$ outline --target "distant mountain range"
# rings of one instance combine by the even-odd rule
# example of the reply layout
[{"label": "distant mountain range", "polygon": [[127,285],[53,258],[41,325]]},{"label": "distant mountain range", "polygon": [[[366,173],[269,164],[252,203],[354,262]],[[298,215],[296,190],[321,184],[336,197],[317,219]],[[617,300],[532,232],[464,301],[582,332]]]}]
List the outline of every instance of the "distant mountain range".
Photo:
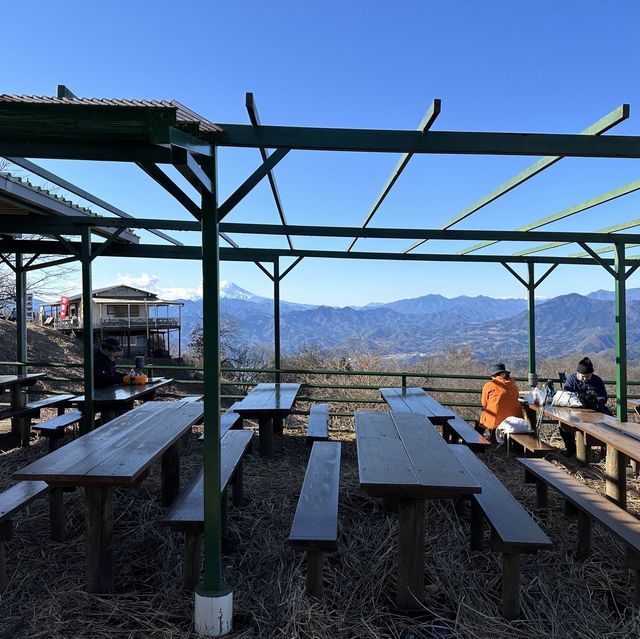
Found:
[{"label": "distant mountain range", "polygon": [[[281,336],[283,353],[292,353],[307,345],[344,350],[345,354],[354,351],[373,351],[387,356],[410,361],[425,356],[465,348],[473,352],[482,361],[505,358],[515,361],[526,357],[528,321],[527,305],[524,299],[498,299],[485,296],[447,298],[440,295],[427,295],[388,303],[375,303],[360,307],[315,306],[281,301]],[[615,348],[613,292],[600,290],[586,295],[570,294],[536,302],[536,351],[543,357],[577,353],[598,353]],[[221,288],[221,315],[237,323],[240,341],[271,349],[273,344],[273,300],[255,295],[230,282],[223,282]],[[629,289],[627,293],[628,352],[631,357],[640,354],[640,289]],[[183,300],[183,346],[187,346],[192,330],[202,322],[201,300]]]}]

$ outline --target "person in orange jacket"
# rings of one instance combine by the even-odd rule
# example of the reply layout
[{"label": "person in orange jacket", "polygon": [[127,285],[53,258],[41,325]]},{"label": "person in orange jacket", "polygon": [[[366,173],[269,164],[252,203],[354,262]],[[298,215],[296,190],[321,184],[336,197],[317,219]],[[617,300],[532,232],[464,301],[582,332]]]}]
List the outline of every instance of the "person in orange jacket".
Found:
[{"label": "person in orange jacket", "polygon": [[508,417],[523,417],[522,408],[518,398],[518,388],[515,383],[510,377],[510,371],[506,370],[505,363],[497,363],[491,367],[491,380],[485,383],[483,387],[481,401],[483,409],[479,420],[481,429],[489,429],[491,433],[491,438],[495,440],[495,430],[500,423]]}]

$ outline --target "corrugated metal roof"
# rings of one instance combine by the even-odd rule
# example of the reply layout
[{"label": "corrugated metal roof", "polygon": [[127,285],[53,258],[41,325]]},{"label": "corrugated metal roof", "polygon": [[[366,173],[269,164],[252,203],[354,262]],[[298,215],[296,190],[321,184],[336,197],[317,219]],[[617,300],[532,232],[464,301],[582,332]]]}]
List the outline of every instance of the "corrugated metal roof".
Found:
[{"label": "corrugated metal roof", "polygon": [[44,96],[11,95],[0,94],[0,103],[48,104],[65,105],[112,106],[154,108],[176,108],[176,119],[178,124],[197,124],[200,130],[204,132],[218,132],[222,129],[175,100],[142,100],[106,98],[63,98]]}]

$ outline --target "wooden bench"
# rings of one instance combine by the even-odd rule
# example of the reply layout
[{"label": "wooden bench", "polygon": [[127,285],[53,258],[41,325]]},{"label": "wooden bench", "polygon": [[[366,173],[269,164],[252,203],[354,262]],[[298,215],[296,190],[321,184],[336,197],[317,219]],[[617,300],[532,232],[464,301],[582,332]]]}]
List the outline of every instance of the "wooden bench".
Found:
[{"label": "wooden bench", "polygon": [[[238,403],[237,403],[228,408],[222,416],[220,424],[220,433],[221,439],[229,430],[236,429],[243,429],[243,420],[241,416],[233,410]],[[199,440],[204,440],[204,434],[199,436]]]},{"label": "wooden bench", "polygon": [[312,445],[314,441],[325,441],[329,439],[328,425],[329,415],[329,408],[328,404],[319,404],[311,407],[309,415],[306,438],[307,445]]},{"label": "wooden bench", "polygon": [[566,512],[570,515],[577,515],[578,521],[576,558],[581,559],[589,555],[591,548],[591,531],[593,518],[597,521],[623,543],[626,549],[625,565],[629,568],[635,570],[635,605],[640,604],[640,523],[636,518],[609,500],[570,475],[565,471],[542,459],[517,459],[525,470],[525,483],[536,483],[537,501],[538,507],[543,508],[548,505],[548,486],[552,487],[566,499]]},{"label": "wooden bench", "polygon": [[491,446],[491,442],[486,438],[467,422],[458,416],[451,419],[442,426],[442,433],[445,440],[453,444],[462,443],[475,452],[480,453],[484,452]]},{"label": "wooden bench", "polygon": [[493,551],[501,552],[503,556],[502,597],[502,609],[504,617],[508,619],[516,619],[520,613],[520,553],[531,553],[552,547],[551,541],[520,504],[497,478],[477,457],[468,447],[460,445],[452,445],[453,452],[469,473],[473,475],[482,488],[482,493],[471,495],[471,550],[482,550],[483,542],[483,525],[485,520],[489,523],[491,530],[490,546]]},{"label": "wooden bench", "polygon": [[552,452],[558,452],[557,448],[550,445],[540,439],[533,433],[512,433],[508,435],[509,441],[514,442],[521,446],[524,450],[525,457],[529,456],[536,457],[540,457]]},{"label": "wooden bench", "polygon": [[14,485],[10,488],[0,494],[0,591],[5,589],[7,585],[5,543],[11,540],[13,535],[13,521],[14,515],[38,498],[45,495],[49,491],[49,487],[47,483],[42,481],[22,481]]},{"label": "wooden bench", "polygon": [[39,432],[39,436],[48,438],[48,451],[52,452],[58,448],[60,440],[63,438],[66,427],[78,425],[83,416],[81,412],[75,410],[67,412],[45,421],[33,425],[33,429]]},{"label": "wooden bench", "polygon": [[337,529],[341,446],[340,442],[315,442],[312,448],[294,518],[289,540],[294,547],[307,553],[306,589],[308,594],[318,597],[322,597],[323,585],[323,553],[328,550],[334,550],[337,545]]},{"label": "wooden bench", "polygon": [[40,411],[44,408],[52,408],[57,407],[59,416],[64,412],[66,407],[75,396],[70,394],[60,394],[30,402],[18,408],[14,408],[0,413],[0,419],[11,418],[17,421],[17,429],[20,433],[21,445],[24,447],[29,445],[31,423],[31,419],[40,417]]},{"label": "wooden bench", "polygon": [[[178,496],[160,523],[174,531],[185,533],[185,554],[183,578],[184,589],[192,590],[200,580],[201,552],[204,523],[204,467],[199,472]],[[237,506],[242,505],[242,459],[250,447],[254,432],[249,430],[229,431],[221,440],[221,515],[223,536],[227,535],[227,506],[226,491],[229,484],[233,486],[232,503]]]}]

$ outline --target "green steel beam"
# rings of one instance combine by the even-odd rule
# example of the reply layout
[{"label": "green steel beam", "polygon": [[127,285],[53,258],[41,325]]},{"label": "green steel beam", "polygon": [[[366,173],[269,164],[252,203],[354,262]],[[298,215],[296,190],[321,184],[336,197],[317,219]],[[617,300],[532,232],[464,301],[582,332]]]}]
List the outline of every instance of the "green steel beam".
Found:
[{"label": "green steel beam", "polygon": [[91,264],[92,256],[91,233],[90,227],[85,227],[82,232],[81,243],[82,299],[83,318],[84,392],[85,401],[83,408],[83,419],[80,426],[81,435],[92,431],[94,424],[94,375],[93,346],[92,292],[92,268]]},{"label": "green steel beam", "polygon": [[[24,265],[24,259],[22,253],[15,253],[15,261],[16,305],[16,359],[20,362],[26,362],[28,357],[27,350],[27,333],[26,310],[27,282],[27,277]],[[27,374],[27,366],[22,364],[17,366],[17,375]]]},{"label": "green steel beam", "polygon": [[[279,217],[283,225],[287,224],[282,204],[274,175],[271,169],[267,176]],[[260,126],[260,121],[253,93],[247,92],[245,98],[245,104],[252,126],[256,127]],[[263,163],[267,161],[269,155],[267,151],[264,147],[258,147]],[[286,236],[287,241],[289,248],[293,249],[294,247],[290,237]]]},{"label": "green steel beam", "polygon": [[580,244],[591,257],[593,257],[594,261],[601,265],[610,274],[614,277],[616,277],[616,272],[614,268],[605,263],[604,259],[599,256],[595,251],[584,242],[580,242]]},{"label": "green steel beam", "polygon": [[507,133],[432,131],[423,134],[417,131],[348,129],[274,126],[253,127],[249,125],[219,124],[223,131],[213,134],[219,146],[232,147],[259,147],[330,151],[451,154],[591,157],[640,158],[640,136],[590,136],[575,134]]},{"label": "green steel beam", "polygon": [[281,342],[280,319],[280,283],[281,279],[280,272],[279,258],[276,258],[273,263],[274,305],[274,368],[278,371],[275,376],[275,383],[281,382],[281,375],[279,371],[281,367]]},{"label": "green steel beam", "polygon": [[218,208],[219,221],[221,221],[244,197],[250,193],[253,189],[288,153],[290,149],[282,148],[277,148],[245,181],[245,182],[238,187]]},{"label": "green steel beam", "polygon": [[[7,157],[6,159],[15,164],[80,197],[122,218],[131,219],[133,216],[116,207],[57,175],[22,157]],[[148,229],[150,233],[162,238],[175,245],[181,245],[181,243],[173,238],[161,232],[154,229]]]},{"label": "green steel beam", "polygon": [[[634,192],[640,190],[640,180],[638,180],[595,197],[570,207],[559,212],[518,228],[517,231],[528,231],[533,230],[584,211],[614,200]],[[495,241],[488,241],[467,248],[457,252],[460,254],[467,254],[496,243]]]},{"label": "green steel beam", "polygon": [[137,166],[142,169],[145,173],[161,186],[171,195],[190,213],[198,220],[200,215],[200,208],[185,192],[180,189],[170,177],[155,164],[143,163],[137,163]]},{"label": "green steel beam", "polygon": [[207,156],[211,156],[212,154],[211,144],[186,132],[171,126],[169,129],[169,146],[173,148],[180,148],[193,155]]},{"label": "green steel beam", "polygon": [[[233,239],[229,237],[226,233],[220,232],[219,236],[227,242],[234,248],[241,248]],[[273,276],[263,265],[258,262],[254,262],[257,267],[271,280],[273,281]]]},{"label": "green steel beam", "polygon": [[[461,221],[504,195],[562,159],[563,156],[555,155],[541,158],[487,195],[471,205],[445,223],[441,228],[447,229]],[[599,135],[612,128],[629,117],[629,104],[623,104],[587,128],[581,131],[579,135]],[[424,241],[418,241],[405,248],[403,252],[409,252],[421,245]]]},{"label": "green steel beam", "polygon": [[65,258],[54,260],[50,260],[37,263],[24,269],[28,272],[50,267],[60,266],[77,261],[79,257],[72,257],[70,258]]},{"label": "green steel beam", "polygon": [[[382,239],[394,239],[413,238],[447,240],[483,239],[502,241],[520,241],[525,242],[562,240],[572,243],[583,241],[595,243],[610,243],[613,237],[609,234],[582,232],[534,231],[472,230],[465,230],[374,228],[297,225],[281,225],[233,223],[222,223],[220,227],[221,232],[254,235],[271,235],[278,236],[285,233],[295,236],[320,237],[362,237]],[[640,234],[617,234],[616,239],[627,242],[637,242],[640,238]],[[405,254],[395,253],[399,257]]]},{"label": "green steel beam", "polygon": [[536,341],[536,334],[535,325],[536,319],[535,296],[535,266],[532,262],[527,264],[528,271],[527,290],[528,312],[528,359],[529,375],[532,380],[536,378],[536,353],[535,349]]},{"label": "green steel beam", "polygon": [[[371,220],[382,204],[390,191],[413,156],[413,153],[404,153],[401,156],[379,195],[363,221],[362,228],[366,228],[369,224]],[[424,133],[430,129],[441,111],[441,99],[434,99],[430,107],[420,123],[417,130]],[[359,238],[354,238],[346,251],[351,251]]]},{"label": "green steel beam", "polygon": [[287,267],[280,277],[281,280],[293,270],[304,258],[303,257],[299,257],[288,267]]},{"label": "green steel beam", "polygon": [[7,139],[0,130],[0,156],[7,157],[24,157],[44,159],[56,159],[79,160],[125,162],[171,163],[171,150],[158,145],[135,143],[93,142],[91,144],[80,142],[71,142],[65,139],[54,139],[45,141],[40,138],[19,140]]},{"label": "green steel beam", "polygon": [[[606,246],[599,249],[592,251],[598,255],[610,253],[615,251],[615,244],[610,246]],[[583,257],[590,254],[585,251],[569,255],[569,257]],[[640,244],[629,243],[625,245],[628,248],[637,248]]]},{"label": "green steel beam", "polygon": [[626,283],[625,260],[625,246],[621,243],[616,243],[615,266],[615,302],[616,324],[616,412],[617,421],[627,422],[627,362],[626,317]]},{"label": "green steel beam", "polygon": [[172,157],[172,164],[183,176],[199,193],[210,192],[213,187],[211,181],[190,152],[183,148],[179,147],[172,147],[171,151]]},{"label": "green steel beam", "polygon": [[204,580],[198,589],[200,594],[219,593],[225,588],[222,577],[221,558],[221,515],[220,482],[221,463],[220,450],[220,360],[219,327],[220,316],[219,301],[219,240],[217,198],[216,152],[213,157],[204,159],[203,166],[213,186],[213,191],[202,191],[202,260],[203,294],[204,393],[205,403],[204,430],[205,436],[203,449],[204,461]]},{"label": "green steel beam", "polygon": [[[626,222],[603,228],[594,232],[603,233],[614,233],[621,230],[627,230],[635,227],[640,226],[640,217]],[[548,250],[554,248],[567,245],[567,242],[557,242],[555,243],[551,243],[541,246],[528,249],[514,253],[514,255],[529,255]],[[611,250],[613,250],[612,246]]]}]

